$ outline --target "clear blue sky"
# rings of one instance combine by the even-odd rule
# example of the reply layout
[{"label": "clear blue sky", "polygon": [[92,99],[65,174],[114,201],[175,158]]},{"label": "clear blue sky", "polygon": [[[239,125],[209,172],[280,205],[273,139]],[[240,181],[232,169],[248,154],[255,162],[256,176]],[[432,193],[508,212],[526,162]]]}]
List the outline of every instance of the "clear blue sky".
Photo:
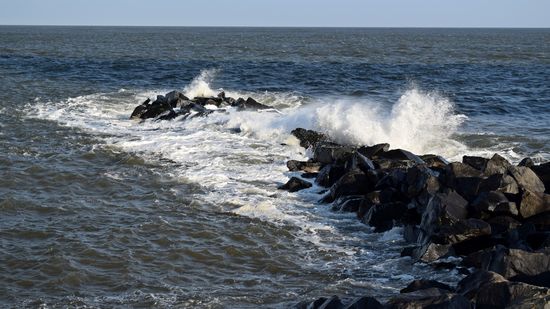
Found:
[{"label": "clear blue sky", "polygon": [[274,26],[405,27],[550,27],[550,0],[306,0],[0,0],[0,25],[128,25],[151,26]]}]

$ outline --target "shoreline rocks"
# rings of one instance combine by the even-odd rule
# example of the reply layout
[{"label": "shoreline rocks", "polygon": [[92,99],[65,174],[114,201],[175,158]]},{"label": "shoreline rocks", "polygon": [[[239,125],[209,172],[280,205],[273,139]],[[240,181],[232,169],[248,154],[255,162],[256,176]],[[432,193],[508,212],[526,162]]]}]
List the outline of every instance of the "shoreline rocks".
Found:
[{"label": "shoreline rocks", "polygon": [[[515,306],[543,308],[550,300],[550,197],[548,185],[550,178],[550,162],[536,165],[528,157],[516,166],[497,154],[490,158],[464,156],[462,162],[450,162],[437,155],[417,155],[402,149],[390,150],[388,144],[358,147],[334,143],[325,134],[299,128],[290,132],[300,140],[300,145],[311,150],[313,158],[306,162],[289,161],[287,165],[291,171],[302,172],[310,178],[313,166],[315,171],[314,183],[327,189],[320,197],[320,203],[332,203],[332,210],[355,212],[359,220],[374,227],[376,232],[386,231],[396,226],[403,226],[405,239],[410,245],[401,254],[411,256],[414,262],[437,263],[439,259],[453,256],[463,258],[461,264],[444,262],[449,266],[470,274],[454,288],[435,282],[423,280],[413,282],[398,296],[383,304],[367,296],[346,304],[336,296],[298,304],[296,308],[409,308],[435,307],[442,308],[508,307]],[[292,177],[293,183],[299,183],[299,177]]]}]

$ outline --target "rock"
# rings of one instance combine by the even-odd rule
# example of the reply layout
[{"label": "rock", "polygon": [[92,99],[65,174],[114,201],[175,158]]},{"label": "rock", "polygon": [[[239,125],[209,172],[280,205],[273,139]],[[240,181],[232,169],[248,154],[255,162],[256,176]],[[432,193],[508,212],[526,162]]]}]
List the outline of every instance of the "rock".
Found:
[{"label": "rock", "polygon": [[313,160],[320,163],[325,164],[329,164],[337,162],[344,163],[351,158],[355,151],[355,147],[351,146],[345,146],[333,143],[326,142],[322,142],[317,144],[314,150]]},{"label": "rock", "polygon": [[482,192],[474,201],[471,205],[472,210],[476,217],[481,218],[486,218],[493,217],[499,215],[510,216],[514,216],[518,215],[518,210],[515,202],[510,202],[506,196],[502,192],[496,191]]},{"label": "rock", "polygon": [[390,145],[386,143],[382,143],[384,144],[378,144],[371,146],[364,146],[360,147],[357,151],[361,154],[370,159],[371,159],[376,156],[380,153],[387,152],[389,149]]},{"label": "rock", "polygon": [[256,110],[269,109],[270,107],[266,105],[262,104],[258,102],[252,98],[249,97],[246,101],[242,100],[241,99],[237,100],[233,106],[237,107],[238,110]]},{"label": "rock", "polygon": [[455,244],[474,238],[487,235],[491,235],[491,226],[485,221],[473,218],[469,218],[467,219],[459,220],[455,222],[441,225],[439,229],[435,230],[432,234],[431,240],[441,244]]},{"label": "rock", "polygon": [[328,299],[322,304],[317,308],[320,309],[340,309],[344,306],[343,305],[341,301],[338,296],[333,296]]},{"label": "rock", "polygon": [[484,250],[468,258],[466,266],[476,266],[483,270],[495,272],[510,280],[523,282],[536,285],[550,287],[550,258],[549,251],[537,252],[530,252],[518,249],[511,249],[499,245],[493,248]]},{"label": "rock", "polygon": [[520,215],[524,218],[528,218],[538,214],[550,211],[550,195],[540,192],[532,192],[529,190],[525,190],[522,195],[519,210]]},{"label": "rock", "polygon": [[453,181],[455,178],[466,177],[478,177],[478,178],[482,176],[482,173],[478,170],[466,164],[458,162],[453,162],[448,165],[447,166],[446,172],[449,184],[452,188]]},{"label": "rock", "polygon": [[438,259],[452,255],[454,255],[454,252],[450,244],[438,244],[429,242],[420,246],[414,247],[411,253],[411,257],[416,261],[420,261],[428,263],[438,260]]},{"label": "rock", "polygon": [[312,187],[312,184],[308,182],[297,177],[292,177],[287,183],[277,188],[282,190],[286,190],[290,192],[294,192],[298,191]]},{"label": "rock", "polygon": [[329,187],[336,183],[346,172],[346,170],[343,165],[339,164],[327,164],[320,170],[315,182],[320,186]]},{"label": "rock", "polygon": [[224,100],[226,99],[226,95],[224,91],[220,91],[222,92],[218,93],[217,97],[222,99]]},{"label": "rock", "polygon": [[400,221],[407,211],[407,207],[404,203],[398,202],[393,203],[377,204],[371,207],[363,219],[363,221],[371,226],[375,227],[375,232],[381,232],[389,230],[393,227],[395,221]]},{"label": "rock", "polygon": [[393,149],[395,150],[391,150],[383,152],[378,152],[374,157],[374,158],[378,158],[392,160],[407,161],[411,161],[415,163],[416,164],[425,164],[425,162],[418,156],[408,151],[401,149]]},{"label": "rock", "polygon": [[471,202],[475,199],[478,194],[480,186],[483,180],[482,178],[478,177],[455,177],[453,183],[452,188],[454,188],[457,192],[459,194],[463,197],[468,201]]},{"label": "rock", "polygon": [[425,289],[433,288],[437,288],[441,290],[446,290],[450,292],[454,291],[453,290],[449,285],[441,283],[437,281],[433,280],[428,280],[422,279],[420,280],[415,280],[408,284],[409,285],[405,288],[400,290],[400,293],[407,293]]},{"label": "rock", "polygon": [[492,158],[488,160],[485,169],[483,170],[485,175],[488,176],[495,174],[502,174],[506,173],[507,169],[512,166],[506,159],[501,156],[497,154],[494,154]]},{"label": "rock", "polygon": [[474,168],[479,171],[484,171],[486,168],[489,159],[484,158],[475,156],[463,156],[462,162]]},{"label": "rock", "polygon": [[519,162],[518,166],[522,166],[531,168],[535,165],[532,159],[528,157],[526,157]]},{"label": "rock", "polygon": [[479,186],[478,192],[498,191],[507,194],[519,194],[519,188],[517,183],[513,177],[507,174],[493,174],[487,178],[482,180]]},{"label": "rock", "polygon": [[154,102],[148,106],[147,110],[141,115],[141,118],[144,119],[155,118],[165,113],[170,113],[168,112],[172,111],[172,107],[166,102],[164,97],[162,96],[157,96],[161,98],[159,100],[159,98]]},{"label": "rock", "polygon": [[351,157],[346,163],[345,167],[349,170],[354,169],[359,169],[366,173],[369,171],[374,170],[375,168],[373,161],[358,152],[354,152]]},{"label": "rock", "polygon": [[550,212],[545,212],[528,218],[528,219],[525,221],[534,225],[537,231],[550,231]]},{"label": "rock", "polygon": [[502,308],[511,306],[525,308],[543,308],[550,300],[550,291],[546,288],[539,287],[517,282],[510,282],[500,275],[493,272],[483,271],[478,271],[466,277],[459,282],[457,286],[457,292],[463,295],[472,301],[477,308]]},{"label": "rock", "polygon": [[492,233],[495,234],[500,234],[509,230],[514,229],[521,225],[521,222],[520,222],[513,218],[509,216],[497,216],[489,219],[487,221],[491,226]]},{"label": "rock", "polygon": [[360,297],[355,299],[350,303],[350,304],[344,307],[344,309],[381,309],[385,308],[382,304],[372,297]]},{"label": "rock", "polygon": [[440,170],[444,170],[449,163],[446,159],[438,155],[429,154],[427,155],[423,155],[419,157],[425,162],[427,167],[430,168]]},{"label": "rock", "polygon": [[322,200],[325,202],[331,202],[338,198],[342,196],[349,195],[354,195],[365,194],[373,190],[373,185],[369,183],[368,179],[362,171],[358,170],[353,170],[348,172],[339,179],[331,188],[328,195]]},{"label": "rock", "polygon": [[173,91],[166,94],[165,97],[166,102],[173,108],[180,107],[184,102],[190,100],[184,94],[178,91]]},{"label": "rock", "polygon": [[409,293],[400,294],[400,295],[392,298],[387,304],[393,309],[406,309],[429,308],[445,308],[468,309],[472,308],[470,301],[462,295],[451,293],[434,288],[430,288]]},{"label": "rock", "polygon": [[549,162],[542,164],[531,167],[532,170],[536,173],[539,178],[543,183],[544,184],[546,189],[545,193],[550,193],[550,162]]},{"label": "rock", "polygon": [[307,173],[314,173],[319,172],[320,168],[321,168],[321,164],[317,162],[308,162],[302,161],[290,160],[287,162],[287,166],[290,172],[291,171],[303,171]]},{"label": "rock", "polygon": [[520,188],[534,192],[545,192],[545,187],[543,182],[539,178],[536,173],[533,172],[530,168],[521,166],[518,167],[514,166],[509,166],[507,171],[516,181]]},{"label": "rock", "polygon": [[130,119],[143,119],[143,114],[148,110],[149,104],[151,100],[148,98],[145,102],[135,108],[130,117]]},{"label": "rock", "polygon": [[357,212],[360,206],[363,202],[364,198],[363,196],[344,196],[344,197],[337,199],[333,204],[332,209],[333,211],[352,212]]},{"label": "rock", "polygon": [[439,190],[440,186],[438,177],[437,173],[423,165],[418,165],[407,170],[407,182],[408,184],[407,193],[410,198],[417,196],[425,190],[428,194],[435,194]]},{"label": "rock", "polygon": [[423,232],[429,236],[437,233],[442,226],[449,226],[461,220],[465,220],[467,216],[467,208],[468,202],[457,193],[454,191],[450,191],[436,194],[429,202],[423,214],[420,227]]},{"label": "rock", "polygon": [[301,128],[297,128],[293,130],[292,129],[291,134],[294,135],[300,142],[300,146],[306,148],[313,147],[319,143],[323,141],[327,141],[328,137],[324,134],[312,130],[308,130]]}]

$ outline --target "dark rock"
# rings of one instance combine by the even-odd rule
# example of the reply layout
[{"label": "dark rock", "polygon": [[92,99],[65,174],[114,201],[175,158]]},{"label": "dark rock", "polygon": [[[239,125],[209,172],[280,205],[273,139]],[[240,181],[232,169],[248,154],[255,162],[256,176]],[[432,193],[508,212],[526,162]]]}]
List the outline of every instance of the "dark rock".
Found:
[{"label": "dark rock", "polygon": [[442,226],[450,226],[459,221],[460,220],[465,220],[467,216],[467,201],[454,191],[448,191],[448,192],[436,194],[429,202],[425,211],[423,214],[420,227],[425,234],[430,235],[436,234]]},{"label": "dark rock", "polygon": [[404,228],[403,233],[403,237],[405,240],[406,241],[410,243],[414,243],[418,241],[420,233],[420,229],[417,226],[413,225],[406,225]]},{"label": "dark rock", "polygon": [[509,230],[514,229],[521,225],[521,222],[520,222],[513,218],[509,216],[496,216],[496,217],[489,218],[487,222],[491,225],[491,229],[493,234],[499,234],[505,232]]},{"label": "dark rock", "polygon": [[427,263],[429,263],[437,260],[454,254],[453,247],[449,244],[438,244],[429,242],[419,246],[415,247],[412,251],[411,256],[413,260],[420,261]]},{"label": "dark rock", "polygon": [[297,177],[292,177],[287,183],[277,188],[282,190],[286,190],[290,192],[294,192],[302,190],[308,188],[312,187],[312,184],[308,182]]},{"label": "dark rock", "polygon": [[338,199],[333,203],[332,210],[336,211],[351,212],[357,212],[360,206],[364,199],[364,197],[362,196],[345,196]]},{"label": "dark rock", "polygon": [[163,96],[158,96],[163,98],[162,99],[162,100],[157,99],[157,100],[150,105],[149,105],[147,109],[141,116],[142,119],[156,118],[157,117],[172,110],[172,107],[165,100]]},{"label": "dark rock", "polygon": [[428,280],[423,279],[419,280],[415,280],[408,284],[408,286],[400,291],[400,293],[407,293],[425,289],[433,288],[437,288],[441,290],[446,290],[450,292],[454,291],[453,290],[449,285],[441,283],[437,281],[433,280]]},{"label": "dark rock", "polygon": [[364,146],[360,147],[357,151],[368,158],[371,159],[376,156],[380,153],[387,152],[389,149],[390,145],[386,143],[382,144],[378,144],[371,146]]},{"label": "dark rock", "polygon": [[475,156],[463,156],[462,162],[474,168],[479,171],[484,171],[486,167],[489,160],[489,159],[484,158]]},{"label": "dark rock", "polygon": [[482,218],[486,218],[493,217],[499,215],[510,216],[514,216],[518,215],[518,210],[516,205],[514,202],[510,202],[506,196],[502,192],[496,191],[482,192],[474,201],[471,205],[472,210],[476,217]]},{"label": "dark rock", "polygon": [[508,194],[519,194],[519,188],[517,183],[513,177],[507,174],[493,174],[487,178],[482,180],[479,186],[478,192],[499,191]]},{"label": "dark rock", "polygon": [[434,194],[440,189],[440,185],[437,173],[423,165],[418,165],[407,170],[407,182],[408,184],[407,193],[410,198],[414,197],[425,191],[429,194]]},{"label": "dark rock", "polygon": [[166,94],[165,97],[166,102],[173,108],[180,107],[184,102],[190,100],[182,93],[177,91],[173,91]]},{"label": "dark rock", "polygon": [[377,158],[373,160],[373,161],[375,165],[378,169],[386,170],[395,169],[408,169],[416,165],[417,165],[414,161],[406,160],[394,160]]},{"label": "dark rock", "polygon": [[525,221],[534,225],[537,231],[550,231],[550,212],[545,212],[528,218],[528,219]]},{"label": "dark rock", "polygon": [[446,172],[447,183],[449,187],[454,188],[455,186],[455,179],[460,178],[481,178],[482,174],[481,172],[470,166],[463,163],[454,162],[447,165]]},{"label": "dark rock", "polygon": [[378,204],[370,208],[368,212],[364,217],[363,221],[371,226],[375,227],[375,232],[381,232],[389,230],[393,227],[395,221],[400,221],[403,217],[407,209],[406,204],[399,202],[394,203]]},{"label": "dark rock", "polygon": [[376,190],[380,190],[388,188],[394,189],[400,192],[406,193],[409,185],[407,181],[407,171],[404,169],[392,169],[377,182],[375,186]]},{"label": "dark rock", "polygon": [[483,180],[482,178],[478,177],[455,177],[453,183],[452,188],[454,188],[457,192],[468,201],[471,202],[475,199],[478,194],[480,186]]},{"label": "dark rock", "polygon": [[393,149],[395,150],[391,150],[383,152],[379,152],[373,157],[378,158],[392,160],[408,161],[412,161],[417,164],[425,164],[425,162],[418,156],[408,151],[401,149]]},{"label": "dark rock", "polygon": [[338,296],[333,296],[328,299],[322,304],[317,308],[320,309],[340,309],[344,306],[343,305],[341,301]]},{"label": "dark rock", "polygon": [[355,147],[351,146],[345,146],[333,143],[326,142],[322,142],[317,144],[314,150],[313,160],[320,163],[325,164],[330,164],[336,162],[344,163],[351,158],[355,151]]},{"label": "dark rock", "polygon": [[346,163],[346,169],[350,170],[353,169],[359,169],[366,173],[369,171],[374,170],[375,168],[373,161],[358,152],[354,152],[351,157]]},{"label": "dark rock", "polygon": [[488,176],[495,174],[502,174],[506,173],[507,169],[512,166],[506,159],[501,156],[497,154],[494,154],[492,158],[487,161],[487,164],[484,170],[484,174]]},{"label": "dark rock", "polygon": [[143,119],[142,115],[148,110],[150,99],[148,98],[145,102],[135,108],[130,117],[130,119]]},{"label": "dark rock", "polygon": [[319,172],[320,168],[321,168],[321,164],[317,162],[308,162],[302,161],[290,160],[287,162],[287,166],[290,172],[291,171],[303,171],[309,173],[314,173]]},{"label": "dark rock", "polygon": [[402,294],[391,299],[387,304],[393,309],[406,309],[429,308],[445,308],[468,309],[472,308],[470,301],[462,295],[451,293],[435,288],[431,288]]},{"label": "dark rock", "polygon": [[226,95],[224,91],[220,91],[222,92],[218,93],[217,97],[225,100],[226,99]]},{"label": "dark rock", "polygon": [[531,168],[535,165],[532,159],[528,157],[526,157],[519,162],[518,166],[522,166]]},{"label": "dark rock", "polygon": [[519,210],[520,215],[524,218],[528,218],[538,214],[550,211],[550,195],[540,192],[533,192],[529,190],[525,190],[522,195]]},{"label": "dark rock", "polygon": [[548,289],[517,282],[510,282],[497,273],[485,271],[477,271],[458,282],[457,292],[463,295],[472,301],[477,308],[501,308],[513,306],[519,306],[527,308],[541,308],[550,301],[550,292]]},{"label": "dark rock", "polygon": [[308,130],[301,128],[297,128],[293,130],[292,129],[291,134],[294,135],[300,142],[300,146],[306,148],[313,147],[322,141],[324,141],[328,140],[328,137],[324,134],[312,130]]},{"label": "dark rock", "polygon": [[238,110],[256,110],[269,109],[270,107],[266,105],[262,104],[258,102],[252,98],[249,97],[246,101],[242,100],[241,99],[237,100],[233,106],[236,106]]},{"label": "dark rock", "polygon": [[430,240],[443,244],[455,244],[474,238],[487,235],[491,235],[491,226],[487,222],[473,218],[469,218],[467,219],[459,220],[450,224],[444,224],[434,231]]},{"label": "dark rock", "polygon": [[518,167],[514,166],[508,166],[508,173],[515,179],[518,184],[520,188],[534,192],[544,192],[545,188],[544,184],[539,178],[536,173],[533,172],[530,168],[521,166]]},{"label": "dark rock", "polygon": [[427,167],[439,170],[444,170],[449,163],[446,159],[438,155],[429,154],[427,155],[423,155],[419,157],[425,162]]},{"label": "dark rock", "polygon": [[325,202],[331,202],[341,196],[348,195],[354,195],[365,194],[373,190],[373,185],[369,183],[368,179],[362,171],[358,170],[353,170],[348,172],[339,179],[331,188],[329,194],[322,200]]},{"label": "dark rock", "polygon": [[308,179],[312,178],[314,179],[318,177],[319,173],[313,172],[306,172],[300,175],[302,176],[300,177]]},{"label": "dark rock", "polygon": [[319,172],[319,174],[316,179],[316,183],[321,186],[329,187],[336,183],[346,172],[346,170],[343,165],[339,164],[326,164]]},{"label": "dark rock", "polygon": [[350,303],[350,304],[344,307],[344,309],[381,309],[385,308],[382,304],[372,297],[360,297],[355,299]]},{"label": "dark rock", "polygon": [[550,193],[550,162],[549,162],[542,164],[531,167],[532,170],[536,173],[539,178],[543,183],[544,184],[546,189],[545,193]]}]

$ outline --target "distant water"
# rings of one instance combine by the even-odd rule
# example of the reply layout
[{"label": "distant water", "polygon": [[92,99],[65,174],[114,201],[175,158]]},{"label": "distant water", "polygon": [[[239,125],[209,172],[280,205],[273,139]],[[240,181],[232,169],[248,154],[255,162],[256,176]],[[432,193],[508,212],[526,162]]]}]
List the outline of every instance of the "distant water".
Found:
[{"label": "distant water", "polygon": [[[164,307],[168,306],[222,308],[286,307],[298,301],[328,295],[390,297],[414,278],[429,277],[451,283],[461,279],[457,273],[436,270],[400,257],[401,229],[375,235],[352,215],[329,212],[330,206],[316,204],[318,186],[297,194],[278,191],[275,187],[289,178],[285,163],[289,159],[304,159],[306,154],[288,134],[295,126],[321,130],[340,142],[358,144],[385,142],[419,153],[437,153],[458,161],[464,154],[491,156],[496,151],[515,162],[528,155],[538,161],[550,160],[550,29],[378,29],[22,27],[1,26],[0,35],[0,241],[0,306],[31,307]],[[230,97],[251,97],[276,108],[279,112],[237,112],[233,110],[190,121],[136,123],[127,119],[134,107],[148,97],[178,89],[189,95],[215,95],[222,87]]]}]

